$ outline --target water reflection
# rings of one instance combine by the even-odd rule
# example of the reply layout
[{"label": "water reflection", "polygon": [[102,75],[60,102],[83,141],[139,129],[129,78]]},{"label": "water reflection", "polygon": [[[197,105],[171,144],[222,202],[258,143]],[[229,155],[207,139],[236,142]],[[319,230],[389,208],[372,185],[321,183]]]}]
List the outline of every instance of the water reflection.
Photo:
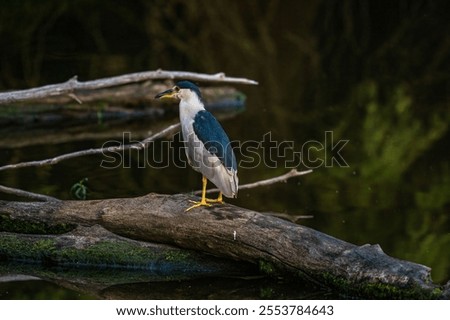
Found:
[{"label": "water reflection", "polygon": [[299,299],[337,299],[343,297],[326,290],[309,286],[301,283],[287,283],[282,280],[264,279],[250,279],[216,278],[207,277],[193,280],[183,280],[159,282],[144,282],[112,286],[84,293],[81,288],[71,288],[60,283],[55,284],[45,281],[30,280],[11,283],[3,283],[0,292],[0,299],[128,299],[137,299],[141,300],[156,299],[172,300],[181,299],[185,300],[194,299]]}]

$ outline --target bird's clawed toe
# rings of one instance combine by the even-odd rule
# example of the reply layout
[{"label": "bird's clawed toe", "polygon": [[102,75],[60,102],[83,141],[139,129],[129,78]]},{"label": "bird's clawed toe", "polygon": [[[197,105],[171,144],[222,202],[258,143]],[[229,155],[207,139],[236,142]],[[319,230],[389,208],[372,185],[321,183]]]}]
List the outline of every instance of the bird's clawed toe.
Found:
[{"label": "bird's clawed toe", "polygon": [[190,211],[190,210],[198,207],[203,206],[211,207],[212,205],[206,202],[206,199],[202,199],[202,201],[197,201],[189,200],[193,205],[186,209],[185,212]]},{"label": "bird's clawed toe", "polygon": [[193,203],[193,205],[185,210],[185,212],[189,211],[192,209],[202,206],[211,207],[213,203],[216,204],[224,204],[225,202],[223,200],[221,192],[218,197],[218,198],[215,199],[203,198],[199,201],[189,200],[189,202]]}]

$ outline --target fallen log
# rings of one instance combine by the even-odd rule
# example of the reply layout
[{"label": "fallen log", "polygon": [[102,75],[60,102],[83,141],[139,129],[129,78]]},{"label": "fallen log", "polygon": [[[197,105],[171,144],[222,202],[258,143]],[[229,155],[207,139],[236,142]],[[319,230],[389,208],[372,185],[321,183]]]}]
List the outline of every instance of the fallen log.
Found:
[{"label": "fallen log", "polygon": [[190,250],[194,250],[233,260],[248,262],[259,265],[260,270],[270,275],[289,275],[331,287],[342,293],[371,298],[441,298],[449,296],[448,287],[440,287],[432,282],[429,267],[391,257],[385,254],[378,245],[369,245],[357,246],[306,227],[289,222],[278,218],[228,204],[196,209],[188,213],[184,212],[191,195],[171,195],[149,194],[142,197],[133,198],[80,201],[16,202],[0,201],[1,230],[19,233],[27,232],[27,228],[44,232],[51,230],[63,233],[75,226],[90,226],[99,225],[116,235],[145,242],[167,244]]}]

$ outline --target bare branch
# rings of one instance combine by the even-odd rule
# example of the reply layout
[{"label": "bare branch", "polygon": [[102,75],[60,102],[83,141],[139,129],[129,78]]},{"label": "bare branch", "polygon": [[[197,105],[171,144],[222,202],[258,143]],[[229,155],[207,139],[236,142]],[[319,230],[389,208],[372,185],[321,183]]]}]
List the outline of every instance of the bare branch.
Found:
[{"label": "bare branch", "polygon": [[42,160],[25,162],[14,164],[5,165],[0,167],[0,171],[28,167],[36,167],[55,164],[65,160],[83,156],[115,152],[120,151],[131,149],[131,148],[139,150],[147,147],[149,143],[157,139],[165,136],[170,134],[179,129],[180,125],[178,122],[156,133],[142,141],[137,143],[112,147],[99,148],[83,150],[57,156],[56,157]]},{"label": "bare branch", "polygon": [[297,171],[296,169],[292,169],[292,170],[285,174],[280,176],[259,181],[252,183],[246,184],[239,187],[240,190],[256,188],[257,187],[266,186],[277,183],[281,182],[285,182],[289,179],[295,177],[311,173],[313,172],[313,170]]},{"label": "bare branch", "polygon": [[59,201],[58,199],[53,197],[35,193],[19,189],[7,187],[2,185],[0,185],[0,192],[1,192],[27,198],[36,200],[41,201]]},{"label": "bare branch", "polygon": [[[280,176],[259,181],[252,183],[241,185],[239,186],[239,190],[251,189],[257,187],[266,186],[281,182],[284,182],[289,179],[295,177],[311,173],[314,170],[299,171],[295,169],[293,169],[287,173]],[[208,189],[206,192],[208,193],[219,192],[220,190],[216,188],[212,188],[214,189]],[[193,193],[196,194],[201,194],[202,190],[198,190]]]},{"label": "bare branch", "polygon": [[258,84],[256,81],[244,78],[228,77],[223,73],[211,74],[207,74],[179,71],[172,71],[156,70],[129,74],[83,82],[79,82],[76,76],[63,83],[48,85],[30,89],[6,92],[0,93],[0,105],[4,104],[36,100],[52,96],[61,96],[66,95],[78,101],[76,94],[76,90],[94,90],[150,80],[179,79],[185,79],[197,81],[225,83],[244,84],[254,85]]}]

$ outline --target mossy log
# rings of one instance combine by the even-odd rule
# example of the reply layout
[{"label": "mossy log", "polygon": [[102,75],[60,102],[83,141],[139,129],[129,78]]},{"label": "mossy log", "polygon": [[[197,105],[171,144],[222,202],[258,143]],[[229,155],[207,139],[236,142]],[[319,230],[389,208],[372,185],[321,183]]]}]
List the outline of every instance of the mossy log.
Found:
[{"label": "mossy log", "polygon": [[[233,261],[216,257],[197,251],[183,249],[168,245],[143,242],[117,236],[98,225],[87,227],[78,226],[71,231],[62,234],[46,235],[0,232],[0,283],[3,274],[13,279],[16,277],[21,280],[27,280],[30,276],[51,282],[66,288],[101,298],[105,298],[104,291],[116,289],[120,294],[122,286],[137,283],[160,282],[169,282],[204,277],[225,276],[230,278],[257,273],[257,269],[249,263],[237,264]],[[24,224],[21,229],[40,233],[44,232],[43,225]],[[59,228],[49,228],[47,232],[60,232],[70,226],[63,226]],[[2,226],[5,227],[5,219]]]},{"label": "mossy log", "polygon": [[[241,275],[252,270],[250,263],[239,266],[229,260],[219,258],[197,251],[183,249],[168,245],[151,243],[133,240],[115,235],[98,225],[88,227],[77,227],[73,230],[64,234],[52,235],[21,234],[5,232],[0,232],[0,259],[16,262],[27,262],[36,263],[49,267],[58,267],[100,269],[113,269],[117,272],[121,270],[143,270],[147,275],[156,270],[159,275],[170,276],[171,279],[188,278],[194,276],[217,275]],[[122,283],[121,279],[113,279],[114,284]],[[152,280],[147,276],[145,280]],[[129,282],[126,278],[123,282]]]},{"label": "mossy log", "polygon": [[232,260],[247,262],[257,265],[267,274],[282,274],[308,280],[335,288],[340,292],[366,297],[403,298],[443,298],[449,296],[448,287],[440,287],[432,282],[429,267],[391,257],[385,254],[378,245],[369,245],[357,246],[306,227],[289,222],[278,218],[228,204],[196,209],[186,213],[185,209],[191,196],[185,195],[171,195],[149,194],[142,197],[133,198],[79,201],[19,202],[0,201],[1,229],[13,232],[28,232],[19,226],[25,226],[34,230],[64,232],[75,226],[88,227],[98,225],[119,236],[145,242],[166,244],[189,250],[193,250]]}]

